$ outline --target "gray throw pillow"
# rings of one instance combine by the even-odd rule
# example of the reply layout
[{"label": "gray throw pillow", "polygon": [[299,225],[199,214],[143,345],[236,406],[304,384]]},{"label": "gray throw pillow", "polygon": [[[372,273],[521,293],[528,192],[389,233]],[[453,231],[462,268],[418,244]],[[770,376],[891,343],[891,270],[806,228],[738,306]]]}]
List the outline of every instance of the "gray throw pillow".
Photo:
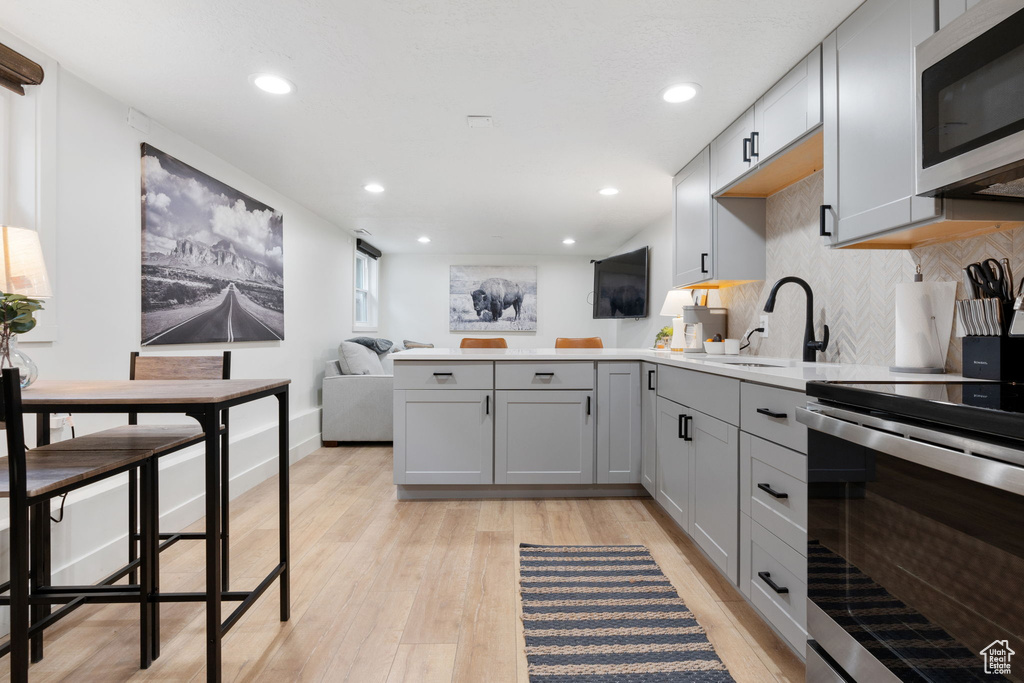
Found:
[{"label": "gray throw pillow", "polygon": [[424,343],[407,340],[403,340],[403,344],[406,349],[423,348],[434,348],[434,344],[430,343]]},{"label": "gray throw pillow", "polygon": [[364,346],[352,342],[344,341],[339,345],[339,365],[343,374],[350,375],[381,375],[385,374],[382,364],[377,354]]},{"label": "gray throw pillow", "polygon": [[393,347],[393,342],[389,340],[381,338],[361,337],[356,337],[346,341],[363,345],[379,355],[387,353]]}]

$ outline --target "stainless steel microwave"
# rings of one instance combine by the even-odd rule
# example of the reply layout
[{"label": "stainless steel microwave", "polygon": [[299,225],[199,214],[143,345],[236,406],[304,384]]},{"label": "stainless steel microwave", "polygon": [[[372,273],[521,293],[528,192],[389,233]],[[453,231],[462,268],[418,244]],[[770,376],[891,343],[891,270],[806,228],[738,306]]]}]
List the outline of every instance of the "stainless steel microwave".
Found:
[{"label": "stainless steel microwave", "polygon": [[918,195],[1024,201],[1024,0],[983,0],[919,45],[916,50],[917,150],[917,191]]}]

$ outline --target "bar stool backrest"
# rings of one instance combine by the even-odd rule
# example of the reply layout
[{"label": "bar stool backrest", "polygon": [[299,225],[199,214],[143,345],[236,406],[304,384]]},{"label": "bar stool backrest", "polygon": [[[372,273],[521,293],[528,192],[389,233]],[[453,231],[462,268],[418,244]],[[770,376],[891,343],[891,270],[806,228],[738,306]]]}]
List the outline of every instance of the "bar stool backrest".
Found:
[{"label": "bar stool backrest", "polygon": [[136,352],[131,353],[130,380],[191,380],[230,379],[230,351],[226,351],[220,356],[143,356]]},{"label": "bar stool backrest", "polygon": [[6,430],[8,465],[8,495],[12,498],[11,505],[18,501],[24,504],[26,496],[26,448],[21,403],[21,388],[19,371],[15,368],[4,368],[0,379],[0,427]]},{"label": "bar stool backrest", "polygon": [[557,338],[555,344],[555,348],[603,348],[603,343],[601,337],[591,337],[589,338]]},{"label": "bar stool backrest", "polygon": [[463,338],[459,348],[508,348],[505,338]]}]

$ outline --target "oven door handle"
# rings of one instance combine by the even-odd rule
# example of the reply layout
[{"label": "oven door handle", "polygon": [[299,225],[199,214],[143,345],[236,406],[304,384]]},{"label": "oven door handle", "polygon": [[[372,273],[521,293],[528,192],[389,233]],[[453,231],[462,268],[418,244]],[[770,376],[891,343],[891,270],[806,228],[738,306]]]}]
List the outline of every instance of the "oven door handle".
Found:
[{"label": "oven door handle", "polygon": [[[1024,495],[1024,467],[1014,465],[894,434],[890,431],[882,431],[858,424],[851,420],[870,422],[878,418],[816,405],[796,409],[796,420],[811,429],[895,457],[965,479],[1020,495]],[[936,441],[942,438],[942,433],[936,433]],[[829,412],[848,418],[833,417]]]}]

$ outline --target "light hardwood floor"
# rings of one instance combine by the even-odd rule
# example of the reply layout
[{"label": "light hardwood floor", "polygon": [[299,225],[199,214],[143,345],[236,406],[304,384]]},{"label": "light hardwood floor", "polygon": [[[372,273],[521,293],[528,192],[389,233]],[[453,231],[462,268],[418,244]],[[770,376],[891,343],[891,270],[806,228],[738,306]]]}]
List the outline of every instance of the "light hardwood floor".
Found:
[{"label": "light hardwood floor", "polygon": [[[391,480],[391,448],[375,447],[322,448],[292,467],[292,621],[279,623],[277,587],[270,589],[225,638],[223,680],[398,682],[429,683],[435,681],[527,683],[528,679],[518,602],[517,549],[520,542],[547,544],[645,544],[693,612],[736,681],[804,681],[803,665],[773,632],[760,621],[735,588],[726,583],[651,499],[589,499],[398,502]],[[29,671],[32,681],[200,680],[204,679],[204,616],[202,604],[165,604],[162,609],[162,655],[148,671],[137,669],[137,607],[128,605],[86,606],[46,632],[46,657]],[[276,561],[276,480],[270,479],[232,502],[232,587],[251,587]],[[162,590],[202,590],[202,543],[183,541],[162,554]],[[7,677],[7,656],[0,663]]]}]

